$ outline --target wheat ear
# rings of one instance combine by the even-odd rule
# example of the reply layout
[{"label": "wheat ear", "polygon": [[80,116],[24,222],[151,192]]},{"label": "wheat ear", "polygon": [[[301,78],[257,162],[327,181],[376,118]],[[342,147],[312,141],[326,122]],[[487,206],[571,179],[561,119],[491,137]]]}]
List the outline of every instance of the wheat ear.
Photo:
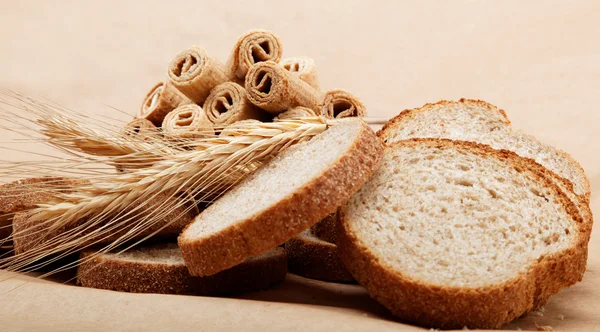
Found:
[{"label": "wheat ear", "polygon": [[[31,221],[43,222],[50,230],[66,228],[80,220],[87,220],[86,225],[87,229],[79,229],[75,232],[59,233],[48,243],[32,250],[30,254],[0,263],[3,267],[22,266],[23,258],[32,262],[55,253],[76,248],[80,242],[77,235],[89,233],[90,228],[112,225],[105,232],[118,226],[123,227],[133,217],[129,210],[133,206],[140,206],[160,193],[170,193],[185,192],[188,197],[216,197],[232,186],[231,179],[239,180],[269,158],[292,145],[309,139],[327,129],[331,123],[322,118],[315,117],[269,123],[245,123],[229,126],[226,134],[219,137],[203,139],[199,149],[171,155],[147,168],[134,170],[128,173],[107,175],[89,184],[82,185],[71,193],[58,194],[53,202],[32,211]],[[139,230],[160,221],[162,210],[181,202],[171,202],[165,201],[160,210],[143,212],[148,217],[136,225]],[[127,238],[135,238],[135,232],[129,232]],[[235,178],[228,175],[232,173],[240,173]],[[229,180],[224,183],[220,182],[224,176]],[[119,244],[113,242],[108,246],[113,247]]]}]

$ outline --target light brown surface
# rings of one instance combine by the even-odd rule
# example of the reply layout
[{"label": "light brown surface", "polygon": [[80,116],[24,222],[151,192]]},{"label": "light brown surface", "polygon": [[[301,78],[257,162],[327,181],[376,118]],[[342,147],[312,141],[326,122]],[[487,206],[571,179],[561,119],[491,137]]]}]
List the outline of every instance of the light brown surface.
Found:
[{"label": "light brown surface", "polygon": [[[3,1],[0,5],[1,50],[0,57],[0,86],[53,100],[68,107],[129,119],[106,104],[133,115],[151,84],[165,78],[167,65],[175,53],[194,44],[201,45],[222,62],[226,60],[238,36],[251,28],[271,28],[281,39],[285,56],[312,56],[318,67],[322,89],[344,88],[363,100],[371,117],[390,117],[405,109],[444,99],[455,100],[463,97],[484,99],[506,110],[514,126],[571,153],[584,167],[592,183],[592,210],[600,216],[600,199],[595,191],[600,184],[600,156],[597,145],[600,138],[600,115],[597,104],[600,75],[600,24],[600,3],[593,1],[501,1],[491,2],[457,1],[398,2],[338,1],[325,4],[315,0],[303,3],[271,1],[251,6],[213,1],[172,1],[124,2],[112,0],[93,4],[82,2]],[[85,289],[17,276],[0,283],[0,327],[16,330],[43,326],[47,330],[128,328],[132,329],[225,330],[242,327],[246,330],[362,330],[387,331],[420,330],[394,320],[358,286],[329,284],[288,275],[288,281],[272,290],[238,299],[132,294]],[[556,331],[600,331],[600,241],[597,222],[590,245],[588,269],[583,281],[553,297],[542,316],[531,314],[505,327],[511,329],[536,330],[535,324],[553,326]],[[12,151],[12,156],[4,155],[3,159],[32,158]],[[2,132],[2,142],[16,136]]]}]

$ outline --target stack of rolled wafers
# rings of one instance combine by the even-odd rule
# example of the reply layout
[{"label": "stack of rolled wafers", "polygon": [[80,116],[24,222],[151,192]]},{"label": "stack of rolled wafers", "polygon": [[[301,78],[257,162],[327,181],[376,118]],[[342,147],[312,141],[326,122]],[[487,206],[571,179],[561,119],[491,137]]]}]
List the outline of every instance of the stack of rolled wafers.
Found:
[{"label": "stack of rolled wafers", "polygon": [[128,124],[129,129],[140,128],[141,119],[145,119],[142,125],[145,131],[151,126],[155,126],[164,138],[174,140],[217,135],[226,126],[242,120],[255,120],[266,122],[292,118],[322,116],[328,118],[340,118],[356,116],[365,116],[365,106],[354,96],[345,90],[334,90],[322,91],[320,85],[314,60],[307,57],[295,57],[283,58],[283,50],[281,41],[275,34],[266,30],[252,30],[241,36],[234,46],[227,61],[223,62],[210,56],[208,52],[200,46],[193,46],[177,54],[168,67],[167,79],[156,84],[145,97],[135,120]]}]

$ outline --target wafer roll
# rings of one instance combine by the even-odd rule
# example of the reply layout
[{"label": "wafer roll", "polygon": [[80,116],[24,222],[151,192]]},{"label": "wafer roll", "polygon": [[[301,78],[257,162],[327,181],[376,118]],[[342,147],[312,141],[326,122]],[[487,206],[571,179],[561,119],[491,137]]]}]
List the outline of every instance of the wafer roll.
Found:
[{"label": "wafer roll", "polygon": [[324,116],[330,118],[361,117],[366,116],[366,109],[360,100],[348,92],[343,90],[332,90],[325,93],[320,108],[320,113]]},{"label": "wafer roll", "polygon": [[122,130],[121,135],[126,136],[132,137],[136,136],[145,140],[150,140],[159,138],[161,134],[158,128],[150,121],[146,119],[140,118],[139,119],[135,119],[127,124]]},{"label": "wafer roll", "polygon": [[169,66],[168,73],[169,79],[173,86],[195,103],[199,105],[203,104],[212,89],[216,86],[220,84],[231,80],[230,74],[218,60],[208,56],[205,50],[197,46],[194,46],[179,53],[172,61]]},{"label": "wafer roll", "polygon": [[192,103],[189,99],[183,95],[174,87],[168,82],[158,82],[147,94],[138,113],[138,118],[146,119],[153,123],[156,126],[160,126],[166,114],[181,105]]},{"label": "wafer roll", "polygon": [[265,30],[252,30],[240,37],[234,47],[227,63],[227,67],[237,83],[244,84],[246,74],[253,65],[260,62],[269,61],[280,62],[282,55],[282,47],[279,38],[269,31]]},{"label": "wafer roll", "polygon": [[[129,123],[121,130],[121,136],[126,137],[136,137],[144,141],[149,142],[155,140],[159,140],[163,138],[161,131],[153,123],[146,119],[135,119]],[[123,157],[115,165],[115,167],[118,172],[124,172],[133,169],[138,169],[144,167],[149,167],[161,159],[158,158],[154,158],[146,160],[142,160],[136,157],[131,159]]]},{"label": "wafer roll", "polygon": [[317,90],[320,90],[320,86],[318,78],[316,66],[314,60],[308,57],[292,57],[282,60],[280,63],[284,68]]},{"label": "wafer roll", "polygon": [[252,103],[265,110],[273,114],[278,114],[295,107],[300,106],[306,107],[315,110],[319,110],[320,93],[305,82],[296,77],[275,62],[268,61],[256,64],[251,68],[246,77],[245,87],[248,93],[248,98]]},{"label": "wafer roll", "polygon": [[165,117],[162,126],[163,132],[166,138],[173,139],[191,139],[210,136],[214,136],[214,132],[212,123],[208,118],[205,111],[200,106],[193,104],[184,105],[174,110]]},{"label": "wafer roll", "polygon": [[233,82],[225,82],[215,87],[206,100],[203,106],[209,120],[217,126],[225,126],[241,120],[251,119],[266,120],[267,114],[250,102],[247,98],[246,90],[238,84]]},{"label": "wafer roll", "polygon": [[296,107],[279,114],[274,120],[276,121],[278,120],[282,120],[298,118],[307,117],[314,117],[318,115],[311,109],[304,107]]}]

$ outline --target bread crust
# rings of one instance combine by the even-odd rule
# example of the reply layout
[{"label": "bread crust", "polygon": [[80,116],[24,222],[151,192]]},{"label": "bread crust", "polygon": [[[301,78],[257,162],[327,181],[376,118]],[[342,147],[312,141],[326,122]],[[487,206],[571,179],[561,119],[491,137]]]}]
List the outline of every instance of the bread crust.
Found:
[{"label": "bread crust", "polygon": [[527,271],[504,283],[498,285],[475,288],[443,287],[416,281],[388,269],[376,257],[360,240],[360,235],[351,231],[345,205],[340,212],[340,233],[338,239],[338,246],[342,260],[359,283],[366,288],[371,296],[383,304],[396,315],[406,320],[428,327],[449,328],[459,329],[465,326],[472,328],[497,328],[529,311],[537,308],[547,302],[548,298],[563,288],[574,284],[582,279],[585,270],[590,229],[580,216],[576,206],[552,181],[554,174],[532,160],[521,157],[512,152],[504,150],[495,150],[488,146],[471,142],[421,138],[397,142],[388,148],[393,148],[400,145],[425,145],[443,149],[453,148],[471,153],[503,160],[510,166],[525,172],[549,188],[578,226],[579,234],[573,246],[555,254],[540,257],[537,262],[532,262]]},{"label": "bread crust", "polygon": [[81,254],[82,262],[79,266],[77,274],[77,282],[80,286],[126,292],[139,293],[182,294],[193,295],[203,295],[236,294],[266,289],[284,280],[287,273],[287,262],[285,249],[277,247],[263,257],[256,257],[212,276],[204,277],[192,277],[184,264],[172,264],[123,260],[114,255],[98,254],[92,251],[86,251]]},{"label": "bread crust", "polygon": [[[185,229],[178,240],[185,262],[192,275],[199,276],[211,275],[240,263],[246,258],[260,254],[285,242],[333,212],[366,182],[378,167],[383,153],[383,144],[363,120],[352,119],[347,121],[360,121],[360,130],[350,149],[318,176],[308,182],[295,192],[283,198],[266,209],[234,225],[228,227],[205,239],[187,238]],[[202,214],[196,218],[195,222],[202,222]],[[238,186],[244,186],[244,181]],[[254,175],[245,180],[249,181]],[[215,206],[213,204],[207,211]]]},{"label": "bread crust", "polygon": [[295,274],[305,277],[319,280],[350,283],[355,281],[340,259],[336,245],[325,241],[318,238],[308,230],[289,240],[285,244],[285,248],[288,255],[288,263],[289,271]]}]

